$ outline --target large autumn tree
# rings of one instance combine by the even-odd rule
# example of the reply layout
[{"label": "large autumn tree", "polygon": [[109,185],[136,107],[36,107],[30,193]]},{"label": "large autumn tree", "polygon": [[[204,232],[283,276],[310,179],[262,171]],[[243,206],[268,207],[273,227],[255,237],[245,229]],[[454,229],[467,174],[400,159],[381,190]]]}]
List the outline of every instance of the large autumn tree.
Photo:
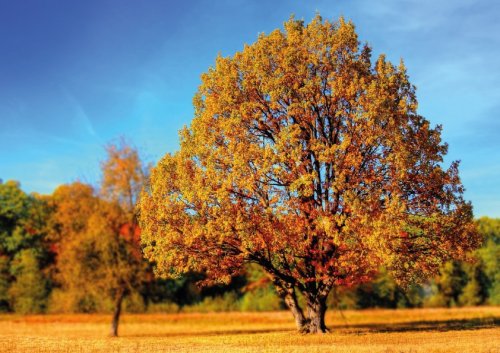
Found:
[{"label": "large autumn tree", "polygon": [[[309,25],[292,18],[281,29],[262,36],[232,57],[218,57],[214,66],[202,75],[202,82],[194,99],[195,117],[190,127],[182,130],[179,152],[165,155],[152,172],[150,191],[142,195],[140,203],[142,240],[147,258],[155,262],[157,273],[165,277],[176,277],[193,270],[206,273],[206,283],[227,281],[247,262],[256,263],[263,268],[292,312],[299,330],[311,333],[327,331],[324,320],[327,294],[336,286],[347,286],[372,279],[382,265],[402,283],[410,283],[434,274],[444,260],[462,256],[477,243],[470,204],[464,201],[456,161],[447,170],[442,164],[448,146],[440,140],[441,126],[431,127],[430,122],[418,114],[415,88],[409,81],[404,64],[393,65],[382,55],[372,63],[370,47],[359,43],[353,24],[342,19],[334,24],[317,16]],[[303,294],[307,308],[299,307],[297,290]]]}]

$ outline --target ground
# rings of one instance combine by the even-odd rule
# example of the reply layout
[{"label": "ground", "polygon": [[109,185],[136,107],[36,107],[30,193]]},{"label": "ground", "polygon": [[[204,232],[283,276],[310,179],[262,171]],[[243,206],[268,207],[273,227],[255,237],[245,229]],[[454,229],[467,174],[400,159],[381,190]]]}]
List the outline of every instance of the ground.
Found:
[{"label": "ground", "polygon": [[365,352],[369,353],[388,352],[477,352],[500,353],[500,307],[481,307],[479,308],[392,310],[332,311],[327,314],[327,323],[332,332],[328,334],[309,336],[296,333],[291,315],[287,312],[252,313],[167,314],[124,315],[120,327],[120,338],[108,338],[110,315],[44,315],[34,316],[0,315],[0,352],[156,352],[161,351],[186,352]]}]

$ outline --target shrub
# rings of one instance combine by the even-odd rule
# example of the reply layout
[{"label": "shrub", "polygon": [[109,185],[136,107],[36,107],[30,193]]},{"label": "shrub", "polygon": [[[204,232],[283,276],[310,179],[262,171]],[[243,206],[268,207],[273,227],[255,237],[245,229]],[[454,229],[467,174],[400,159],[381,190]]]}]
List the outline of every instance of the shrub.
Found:
[{"label": "shrub", "polygon": [[242,298],[240,302],[240,311],[274,311],[284,309],[283,303],[282,302],[273,289],[269,286],[264,288],[257,288],[253,290],[246,292]]},{"label": "shrub", "polygon": [[207,297],[202,301],[198,303],[191,306],[187,306],[183,307],[182,311],[187,312],[220,312],[239,311],[239,299],[237,293],[233,292],[226,292],[221,296]]}]

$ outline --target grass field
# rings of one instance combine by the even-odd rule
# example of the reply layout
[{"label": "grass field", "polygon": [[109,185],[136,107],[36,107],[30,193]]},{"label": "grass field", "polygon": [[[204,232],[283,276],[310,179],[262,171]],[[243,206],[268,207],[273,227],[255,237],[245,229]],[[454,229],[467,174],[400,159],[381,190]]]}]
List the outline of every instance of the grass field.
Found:
[{"label": "grass field", "polygon": [[410,352],[500,352],[500,307],[483,307],[479,308],[347,311],[327,313],[327,323],[332,331],[328,334],[311,336],[297,334],[289,312],[253,313],[170,314],[124,315],[120,327],[120,338],[107,338],[109,315],[58,315],[32,316],[0,315],[0,351],[5,352],[155,352],[159,351],[190,352]]}]

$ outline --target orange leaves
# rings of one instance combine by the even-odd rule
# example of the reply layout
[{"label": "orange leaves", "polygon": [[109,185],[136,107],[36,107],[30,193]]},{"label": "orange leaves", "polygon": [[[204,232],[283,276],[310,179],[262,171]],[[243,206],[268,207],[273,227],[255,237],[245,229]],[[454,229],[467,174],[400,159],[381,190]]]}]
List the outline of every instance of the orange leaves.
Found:
[{"label": "orange leaves", "polygon": [[109,144],[106,148],[107,156],[107,160],[101,164],[102,174],[101,192],[105,198],[114,202],[118,202],[127,212],[133,213],[136,202],[147,177],[147,166],[142,166],[142,162],[136,149],[131,146],[123,137],[117,144]]},{"label": "orange leaves", "polygon": [[142,241],[149,258],[157,262],[163,275],[177,275],[190,271],[205,271],[212,281],[227,279],[244,261],[259,263],[268,273],[302,290],[310,283],[322,287],[333,281],[339,285],[368,280],[383,263],[403,278],[414,278],[408,272],[421,268],[423,277],[438,265],[439,260],[459,253],[475,244],[475,235],[472,229],[470,208],[462,199],[462,188],[455,163],[448,171],[441,165],[447,147],[440,141],[440,127],[432,128],[427,120],[417,114],[415,88],[409,81],[404,64],[394,65],[381,56],[372,65],[369,47],[360,47],[353,24],[342,19],[333,24],[318,16],[309,24],[290,19],[283,30],[260,36],[254,44],[246,46],[232,57],[218,57],[214,66],[202,75],[202,82],[194,99],[195,115],[192,125],[181,132],[180,152],[165,157],[152,172],[151,193],[143,194],[139,207],[143,232]]},{"label": "orange leaves", "polygon": [[140,230],[136,221],[134,208],[139,192],[145,183],[146,171],[139,158],[137,151],[122,140],[119,145],[107,145],[108,159],[102,163],[103,173],[100,196],[91,186],[79,182],[59,187],[54,193],[51,202],[54,209],[50,227],[54,232],[53,237],[57,246],[57,258],[58,280],[64,290],[75,290],[83,293],[93,292],[114,298],[117,292],[131,290],[148,278],[146,274],[147,268],[142,256],[140,241]]}]

